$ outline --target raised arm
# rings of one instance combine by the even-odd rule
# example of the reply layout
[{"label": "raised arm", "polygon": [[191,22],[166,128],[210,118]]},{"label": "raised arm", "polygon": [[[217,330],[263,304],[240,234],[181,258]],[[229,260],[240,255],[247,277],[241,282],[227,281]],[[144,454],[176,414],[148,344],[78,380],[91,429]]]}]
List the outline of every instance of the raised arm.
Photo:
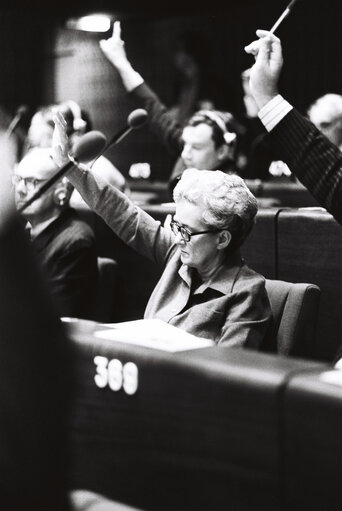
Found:
[{"label": "raised arm", "polygon": [[[108,225],[124,242],[143,255],[160,265],[165,265],[173,246],[174,237],[169,229],[162,227],[160,222],[156,220],[134,204],[126,195],[111,185],[100,175],[94,169],[88,170],[87,166],[82,164],[73,168],[67,175],[68,179],[81,195],[87,205],[105,221]],[[55,124],[53,157],[58,166],[62,166],[67,160],[67,146],[64,120],[62,115],[59,111],[54,119]]]},{"label": "raised arm", "polygon": [[112,35],[109,39],[100,41],[100,47],[107,58],[117,70],[121,77],[124,86],[129,93],[131,91],[144,82],[144,81],[140,74],[134,70],[127,57],[125,48],[125,44],[121,37],[121,25],[119,21],[115,21],[113,25],[113,31]]},{"label": "raised arm", "polygon": [[121,26],[119,21],[115,21],[113,28],[113,34],[109,39],[100,41],[100,47],[107,58],[116,69],[120,76],[123,84],[126,90],[139,107],[145,108],[149,113],[149,120],[148,125],[151,130],[167,147],[171,153],[178,156],[182,149],[182,142],[181,137],[182,131],[182,127],[178,121],[168,112],[168,108],[163,104],[155,93],[145,82],[141,75],[135,71],[127,57],[125,48],[125,44],[121,37]]},{"label": "raised arm", "polygon": [[315,126],[296,110],[278,93],[278,82],[283,63],[281,43],[277,37],[264,30],[258,30],[256,34],[259,38],[246,47],[244,51],[255,56],[255,62],[251,69],[250,80],[250,87],[259,108],[259,117],[270,134],[274,150],[280,159],[287,163],[290,169],[308,189],[321,205],[326,209],[342,224],[342,154],[337,147],[328,140]]},{"label": "raised arm", "polygon": [[264,106],[278,94],[278,82],[283,64],[282,50],[280,40],[275,36],[266,31],[258,30],[257,33],[259,39],[254,41],[245,47],[245,51],[250,54],[254,55],[255,59],[255,63],[250,70],[250,89],[259,108]]}]

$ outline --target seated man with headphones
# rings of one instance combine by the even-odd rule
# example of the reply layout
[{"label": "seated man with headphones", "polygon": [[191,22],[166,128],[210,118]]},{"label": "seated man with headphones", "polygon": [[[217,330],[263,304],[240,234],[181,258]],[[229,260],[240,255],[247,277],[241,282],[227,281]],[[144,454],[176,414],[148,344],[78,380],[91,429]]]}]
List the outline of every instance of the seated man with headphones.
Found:
[{"label": "seated man with headphones", "polygon": [[[57,310],[60,316],[68,316],[84,318],[91,318],[95,302],[98,275],[97,270],[97,258],[94,234],[89,226],[80,220],[75,210],[70,207],[69,203],[73,188],[65,177],[52,186],[48,191],[24,210],[23,215],[26,221],[34,249],[43,272],[47,278],[52,296],[56,304]],[[50,156],[50,148],[41,148],[37,147],[30,150],[17,165],[14,171],[13,178],[15,200],[17,207],[22,206],[35,191],[55,174],[58,169]]]},{"label": "seated man with headphones", "polygon": [[200,110],[194,113],[183,126],[169,113],[167,107],[161,102],[159,98],[146,83],[141,75],[132,67],[125,50],[125,44],[121,37],[121,26],[119,21],[114,21],[113,34],[109,39],[100,41],[100,47],[105,55],[118,72],[124,87],[137,107],[141,107],[147,110],[149,114],[148,126],[162,141],[173,155],[178,158],[170,177],[169,183],[170,191],[174,187],[183,171],[187,168],[196,168],[200,170],[220,170],[229,174],[238,174],[237,157],[238,134],[242,128],[230,112],[225,112],[217,110]]}]

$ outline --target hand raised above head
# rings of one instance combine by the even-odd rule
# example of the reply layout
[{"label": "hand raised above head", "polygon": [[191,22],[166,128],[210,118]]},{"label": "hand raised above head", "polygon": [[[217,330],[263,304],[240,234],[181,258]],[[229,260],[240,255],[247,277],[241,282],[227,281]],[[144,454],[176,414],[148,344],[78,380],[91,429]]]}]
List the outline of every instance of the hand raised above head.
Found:
[{"label": "hand raised above head", "polygon": [[256,34],[260,38],[245,47],[245,51],[255,56],[255,62],[250,71],[250,88],[252,93],[259,108],[260,108],[271,99],[278,94],[278,82],[283,63],[281,43],[279,38],[267,31],[263,30],[257,30]]},{"label": "hand raised above head", "polygon": [[127,62],[127,57],[126,52],[124,46],[124,42],[121,37],[121,26],[120,21],[115,21],[113,25],[113,30],[112,37],[106,40],[102,39],[99,43],[101,49],[110,62],[116,67],[120,67],[121,64]]},{"label": "hand raised above head", "polygon": [[69,161],[68,155],[69,149],[69,141],[66,130],[67,124],[61,112],[56,109],[53,119],[55,125],[52,142],[52,151],[51,155],[54,161],[59,168]]}]

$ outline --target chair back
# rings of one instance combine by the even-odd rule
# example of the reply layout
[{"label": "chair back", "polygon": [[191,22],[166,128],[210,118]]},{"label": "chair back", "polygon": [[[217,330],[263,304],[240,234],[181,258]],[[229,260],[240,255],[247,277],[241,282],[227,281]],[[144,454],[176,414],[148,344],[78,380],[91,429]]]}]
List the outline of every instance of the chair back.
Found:
[{"label": "chair back", "polygon": [[288,356],[288,355],[306,358],[313,358],[315,353],[316,327],[320,295],[320,289],[317,285],[306,283],[293,283],[277,280],[266,279],[266,289],[268,293],[274,320],[274,339],[277,353]]},{"label": "chair back", "polygon": [[97,257],[98,273],[98,285],[94,311],[92,319],[99,322],[117,322],[122,320],[122,315],[124,300],[124,290],[123,281],[118,263],[113,259],[106,257]]}]

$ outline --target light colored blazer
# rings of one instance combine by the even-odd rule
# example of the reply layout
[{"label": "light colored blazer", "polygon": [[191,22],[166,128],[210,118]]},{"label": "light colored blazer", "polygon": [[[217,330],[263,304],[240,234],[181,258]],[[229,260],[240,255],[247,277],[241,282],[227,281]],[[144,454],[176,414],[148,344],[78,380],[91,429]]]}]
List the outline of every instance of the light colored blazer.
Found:
[{"label": "light colored blazer", "polygon": [[270,331],[272,323],[272,315],[263,277],[252,270],[245,264],[238,251],[228,256],[210,283],[202,285],[192,292],[191,287],[194,270],[181,262],[178,248],[174,241],[174,236],[170,230],[163,227],[160,223],[134,204],[127,196],[105,182],[95,173],[89,173],[76,168],[69,176],[70,181],[79,191],[90,208],[100,215],[114,232],[126,243],[140,253],[165,268],[149,300],[145,312],[144,318],[157,318],[197,336],[212,339],[217,345],[240,346],[258,348]]}]

